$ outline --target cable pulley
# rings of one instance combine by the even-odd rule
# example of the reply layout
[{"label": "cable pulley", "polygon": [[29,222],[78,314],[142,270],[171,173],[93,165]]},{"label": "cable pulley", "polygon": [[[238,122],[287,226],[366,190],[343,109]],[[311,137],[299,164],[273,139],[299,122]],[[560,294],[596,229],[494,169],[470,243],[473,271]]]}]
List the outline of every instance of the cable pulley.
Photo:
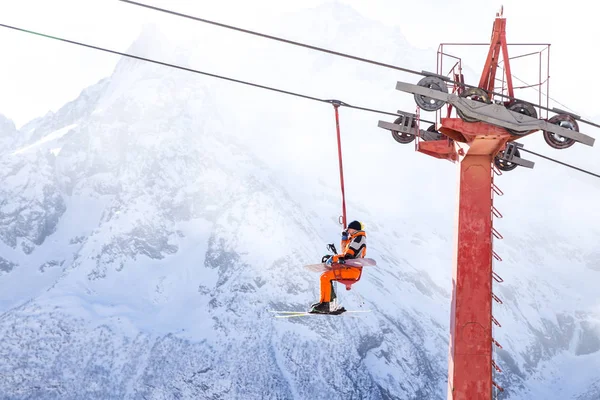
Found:
[{"label": "cable pulley", "polygon": [[[507,108],[512,111],[514,111],[532,118],[537,118],[537,112],[535,108],[532,104],[525,102],[521,101],[517,101],[510,104]],[[529,130],[520,131],[512,129],[506,129],[511,133],[517,135],[522,135],[526,134],[531,131]]]},{"label": "cable pulley", "polygon": [[[573,139],[567,138],[552,132],[544,131],[543,134],[545,140],[548,145],[556,149],[565,149],[572,146],[575,142]],[[579,127],[576,120],[570,115],[566,114],[559,114],[552,117],[547,121],[550,123],[555,124],[567,129],[572,130],[579,132]]]},{"label": "cable pulley", "polygon": [[[480,88],[469,88],[464,90],[460,93],[460,97],[468,99],[486,104],[491,104],[491,100],[487,92]],[[458,108],[456,108],[456,112],[460,118],[467,122],[478,122],[479,120],[475,118],[466,115]]]},{"label": "cable pulley", "polygon": [[[441,109],[446,103],[445,101],[433,98],[418,94],[414,94],[415,101],[420,108],[427,111],[435,111]],[[419,86],[446,93],[448,93],[448,88],[445,82],[441,79],[434,76],[426,76],[420,80],[417,84]]]}]

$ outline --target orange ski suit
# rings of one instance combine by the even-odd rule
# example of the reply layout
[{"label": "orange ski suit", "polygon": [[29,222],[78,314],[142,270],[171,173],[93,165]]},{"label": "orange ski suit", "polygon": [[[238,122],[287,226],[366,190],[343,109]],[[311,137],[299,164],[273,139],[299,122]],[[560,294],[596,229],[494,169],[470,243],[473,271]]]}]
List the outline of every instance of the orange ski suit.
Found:
[{"label": "orange ski suit", "polygon": [[347,267],[343,264],[335,264],[343,259],[364,258],[366,254],[366,233],[363,231],[357,231],[346,240],[342,240],[341,247],[343,250],[341,254],[333,256],[334,269],[324,272],[320,278],[320,302],[331,302],[332,290],[332,282],[338,280],[358,280],[361,274],[362,267]]}]

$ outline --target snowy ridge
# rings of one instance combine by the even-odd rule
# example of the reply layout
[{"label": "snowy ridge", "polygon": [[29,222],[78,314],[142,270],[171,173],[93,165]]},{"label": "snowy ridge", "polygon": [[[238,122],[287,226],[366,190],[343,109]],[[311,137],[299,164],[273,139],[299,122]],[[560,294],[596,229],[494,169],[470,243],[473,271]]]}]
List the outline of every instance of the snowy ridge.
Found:
[{"label": "snowy ridge", "polygon": [[[19,149],[12,153],[14,155],[19,154],[23,152],[28,151],[34,148],[39,147],[43,144],[57,140],[61,138],[66,134],[73,128],[77,125],[72,124],[46,135],[41,139],[32,144],[20,149]],[[60,148],[53,148],[49,151],[56,156],[60,150]]]},{"label": "snowy ridge", "polygon": [[14,145],[14,143],[17,139],[17,130],[13,121],[0,114],[0,154],[4,153]]}]

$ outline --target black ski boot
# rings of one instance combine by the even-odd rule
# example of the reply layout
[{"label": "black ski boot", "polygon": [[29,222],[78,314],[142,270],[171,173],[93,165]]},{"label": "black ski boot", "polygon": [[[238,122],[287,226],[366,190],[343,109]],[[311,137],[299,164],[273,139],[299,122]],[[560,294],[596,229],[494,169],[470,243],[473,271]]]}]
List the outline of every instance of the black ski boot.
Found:
[{"label": "black ski boot", "polygon": [[330,311],[330,303],[326,302],[323,302],[319,303],[315,304],[317,305],[313,305],[309,313],[315,313],[328,314]]},{"label": "black ski boot", "polygon": [[329,314],[336,315],[342,314],[343,313],[347,311],[343,306],[339,306],[334,310],[330,311]]}]

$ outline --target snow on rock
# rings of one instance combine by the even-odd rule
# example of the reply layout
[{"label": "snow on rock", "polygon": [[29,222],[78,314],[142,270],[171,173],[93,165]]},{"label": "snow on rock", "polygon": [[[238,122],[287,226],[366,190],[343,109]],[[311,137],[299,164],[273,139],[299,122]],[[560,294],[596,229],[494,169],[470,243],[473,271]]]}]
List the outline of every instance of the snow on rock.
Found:
[{"label": "snow on rock", "polygon": [[57,185],[56,178],[53,168],[53,160],[47,155],[23,157],[10,156],[3,158],[0,162],[0,180],[2,184],[0,188],[0,239],[12,248],[19,246],[25,254],[30,254],[37,245],[41,245],[47,237],[53,233],[59,220],[65,209],[65,205],[62,194]]},{"label": "snow on rock", "polygon": [[11,147],[17,139],[17,130],[13,121],[4,116],[5,115],[0,114],[0,154],[2,154],[10,149]]}]

